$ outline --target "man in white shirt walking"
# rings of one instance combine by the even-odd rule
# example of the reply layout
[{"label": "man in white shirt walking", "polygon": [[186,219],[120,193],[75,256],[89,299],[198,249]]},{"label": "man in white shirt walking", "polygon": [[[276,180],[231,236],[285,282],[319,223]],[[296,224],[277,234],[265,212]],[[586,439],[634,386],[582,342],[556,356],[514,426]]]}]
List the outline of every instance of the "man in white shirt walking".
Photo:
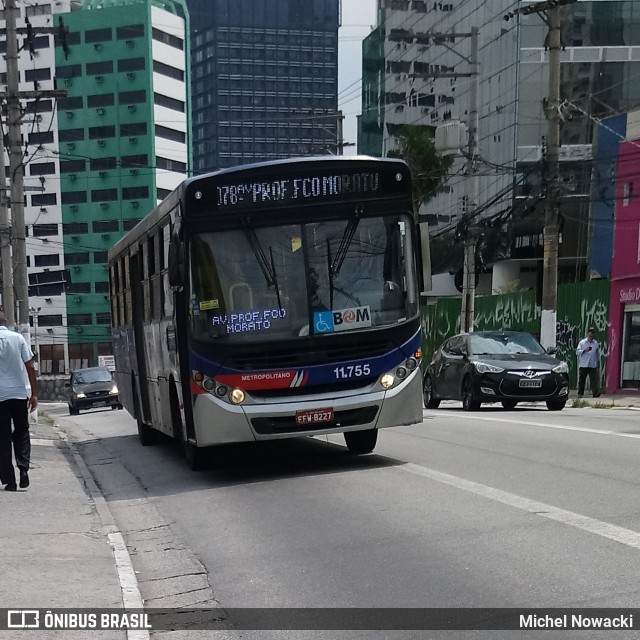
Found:
[{"label": "man in white shirt walking", "polygon": [[584,393],[586,378],[589,377],[591,390],[594,398],[600,397],[598,374],[598,368],[600,357],[600,348],[599,344],[594,338],[594,329],[589,329],[587,333],[587,337],[581,340],[576,350],[579,359],[578,392],[578,397],[582,397]]},{"label": "man in white shirt walking", "polygon": [[[0,483],[5,485],[5,491],[18,491],[12,457],[12,447],[20,475],[20,488],[29,487],[29,471],[31,449],[28,418],[28,409],[34,410],[37,406],[36,376],[31,349],[22,335],[8,329],[5,314],[0,310]],[[25,385],[24,373],[26,367],[31,389],[30,397]]]}]

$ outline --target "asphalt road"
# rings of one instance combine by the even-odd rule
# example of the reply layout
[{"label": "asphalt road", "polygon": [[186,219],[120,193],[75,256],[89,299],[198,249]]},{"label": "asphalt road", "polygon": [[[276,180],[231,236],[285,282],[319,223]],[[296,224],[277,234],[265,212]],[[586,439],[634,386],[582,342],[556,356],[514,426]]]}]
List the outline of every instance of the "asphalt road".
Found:
[{"label": "asphalt road", "polygon": [[[423,424],[382,431],[374,455],[349,457],[340,436],[225,448],[207,471],[192,473],[170,442],[143,449],[138,443],[134,422],[125,411],[94,411],[70,418],[60,405],[48,411],[74,439],[98,480],[124,531],[163,530],[162,542],[146,539],[150,548],[159,544],[183,554],[174,563],[190,562],[202,568],[215,603],[225,607],[527,607],[640,607],[640,503],[639,499],[640,411],[625,409],[566,409],[559,413],[531,407],[511,411],[489,407],[468,415],[453,404],[438,410],[425,411]],[[482,637],[491,638],[537,637],[543,632],[422,632],[375,635],[390,638]],[[137,556],[133,532],[128,538],[142,585],[152,584],[168,561]],[[184,585],[155,602],[156,606],[190,606]],[[611,638],[605,631],[546,633],[550,637]],[[372,637],[371,631],[318,635],[312,637]],[[202,597],[197,603],[208,602],[204,587],[192,589]],[[637,637],[637,633],[615,632],[615,638]]]}]

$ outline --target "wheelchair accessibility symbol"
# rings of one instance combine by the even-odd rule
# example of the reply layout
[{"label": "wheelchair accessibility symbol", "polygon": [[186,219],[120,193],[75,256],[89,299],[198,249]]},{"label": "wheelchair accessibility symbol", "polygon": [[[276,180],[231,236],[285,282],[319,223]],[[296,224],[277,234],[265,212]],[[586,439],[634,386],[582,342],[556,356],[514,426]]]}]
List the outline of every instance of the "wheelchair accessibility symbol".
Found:
[{"label": "wheelchair accessibility symbol", "polygon": [[330,312],[314,312],[314,325],[315,333],[317,334],[334,332],[334,326],[333,313],[329,311]]}]

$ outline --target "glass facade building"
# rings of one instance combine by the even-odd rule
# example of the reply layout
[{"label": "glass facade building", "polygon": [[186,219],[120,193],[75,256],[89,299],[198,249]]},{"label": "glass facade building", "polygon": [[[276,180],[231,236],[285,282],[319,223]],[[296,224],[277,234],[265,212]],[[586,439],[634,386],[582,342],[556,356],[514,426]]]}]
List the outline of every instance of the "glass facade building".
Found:
[{"label": "glass facade building", "polygon": [[[594,196],[591,185],[594,178],[593,145],[598,122],[603,118],[628,111],[640,102],[640,3],[629,0],[614,0],[606,2],[580,2],[562,7],[561,99],[560,150],[561,167],[560,244],[559,282],[572,282],[590,277],[589,261],[592,250],[592,213],[598,206],[598,198]],[[541,160],[543,155],[542,143],[547,133],[544,96],[548,96],[548,55],[544,48],[548,28],[537,15],[522,16],[520,32],[520,66],[518,98],[517,145],[517,175],[524,181],[517,193],[519,198],[528,197],[540,190],[544,182]],[[513,259],[541,261],[543,245],[543,202],[539,202],[524,215],[514,216],[511,230],[513,239],[511,255]],[[607,234],[609,255],[611,251],[610,234]]]},{"label": "glass facade building", "polygon": [[[512,286],[541,287],[545,183],[543,154],[548,124],[545,111],[548,92],[548,27],[538,14],[512,16],[508,22],[502,18],[516,7],[513,2],[504,0],[434,3],[415,0],[378,0],[378,24],[363,45],[363,95],[358,137],[359,151],[384,156],[393,147],[401,124],[420,124],[435,128],[449,120],[468,121],[470,101],[469,31],[475,26],[479,31],[478,71],[477,202],[485,217],[496,214],[505,227],[490,247],[486,237],[479,243],[478,256],[491,270],[493,291]],[[562,7],[561,118],[560,283],[581,280],[590,276],[589,263],[593,237],[591,227],[594,129],[601,118],[626,112],[640,102],[640,2],[632,0],[580,1]],[[457,158],[441,191],[424,207],[428,223],[438,228],[436,245],[446,239],[467,210],[469,191],[463,159]],[[440,254],[451,256],[452,242],[447,241]],[[442,268],[451,269],[450,259]]]},{"label": "glass facade building", "polygon": [[188,0],[191,23],[192,46],[191,50],[194,171],[200,173],[256,161],[302,155],[336,154],[341,151],[341,114],[337,111],[338,43],[338,28],[340,24],[340,0]]}]

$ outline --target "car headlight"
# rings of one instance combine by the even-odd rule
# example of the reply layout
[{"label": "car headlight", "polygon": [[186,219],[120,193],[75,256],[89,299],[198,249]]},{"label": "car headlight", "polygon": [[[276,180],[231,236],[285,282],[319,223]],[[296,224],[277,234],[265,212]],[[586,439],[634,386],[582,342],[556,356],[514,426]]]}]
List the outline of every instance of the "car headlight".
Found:
[{"label": "car headlight", "polygon": [[116,385],[115,386],[114,384],[109,393],[113,395],[118,394],[118,389]]},{"label": "car headlight", "polygon": [[482,374],[489,373],[502,373],[504,370],[504,368],[483,362],[477,361],[472,361],[472,363],[475,367],[478,373]]},{"label": "car headlight", "polygon": [[551,370],[554,372],[557,373],[568,373],[568,366],[566,362],[562,362]]},{"label": "car headlight", "polygon": [[76,394],[76,398],[79,399],[85,398],[86,397],[85,393],[81,392],[80,392]]}]

